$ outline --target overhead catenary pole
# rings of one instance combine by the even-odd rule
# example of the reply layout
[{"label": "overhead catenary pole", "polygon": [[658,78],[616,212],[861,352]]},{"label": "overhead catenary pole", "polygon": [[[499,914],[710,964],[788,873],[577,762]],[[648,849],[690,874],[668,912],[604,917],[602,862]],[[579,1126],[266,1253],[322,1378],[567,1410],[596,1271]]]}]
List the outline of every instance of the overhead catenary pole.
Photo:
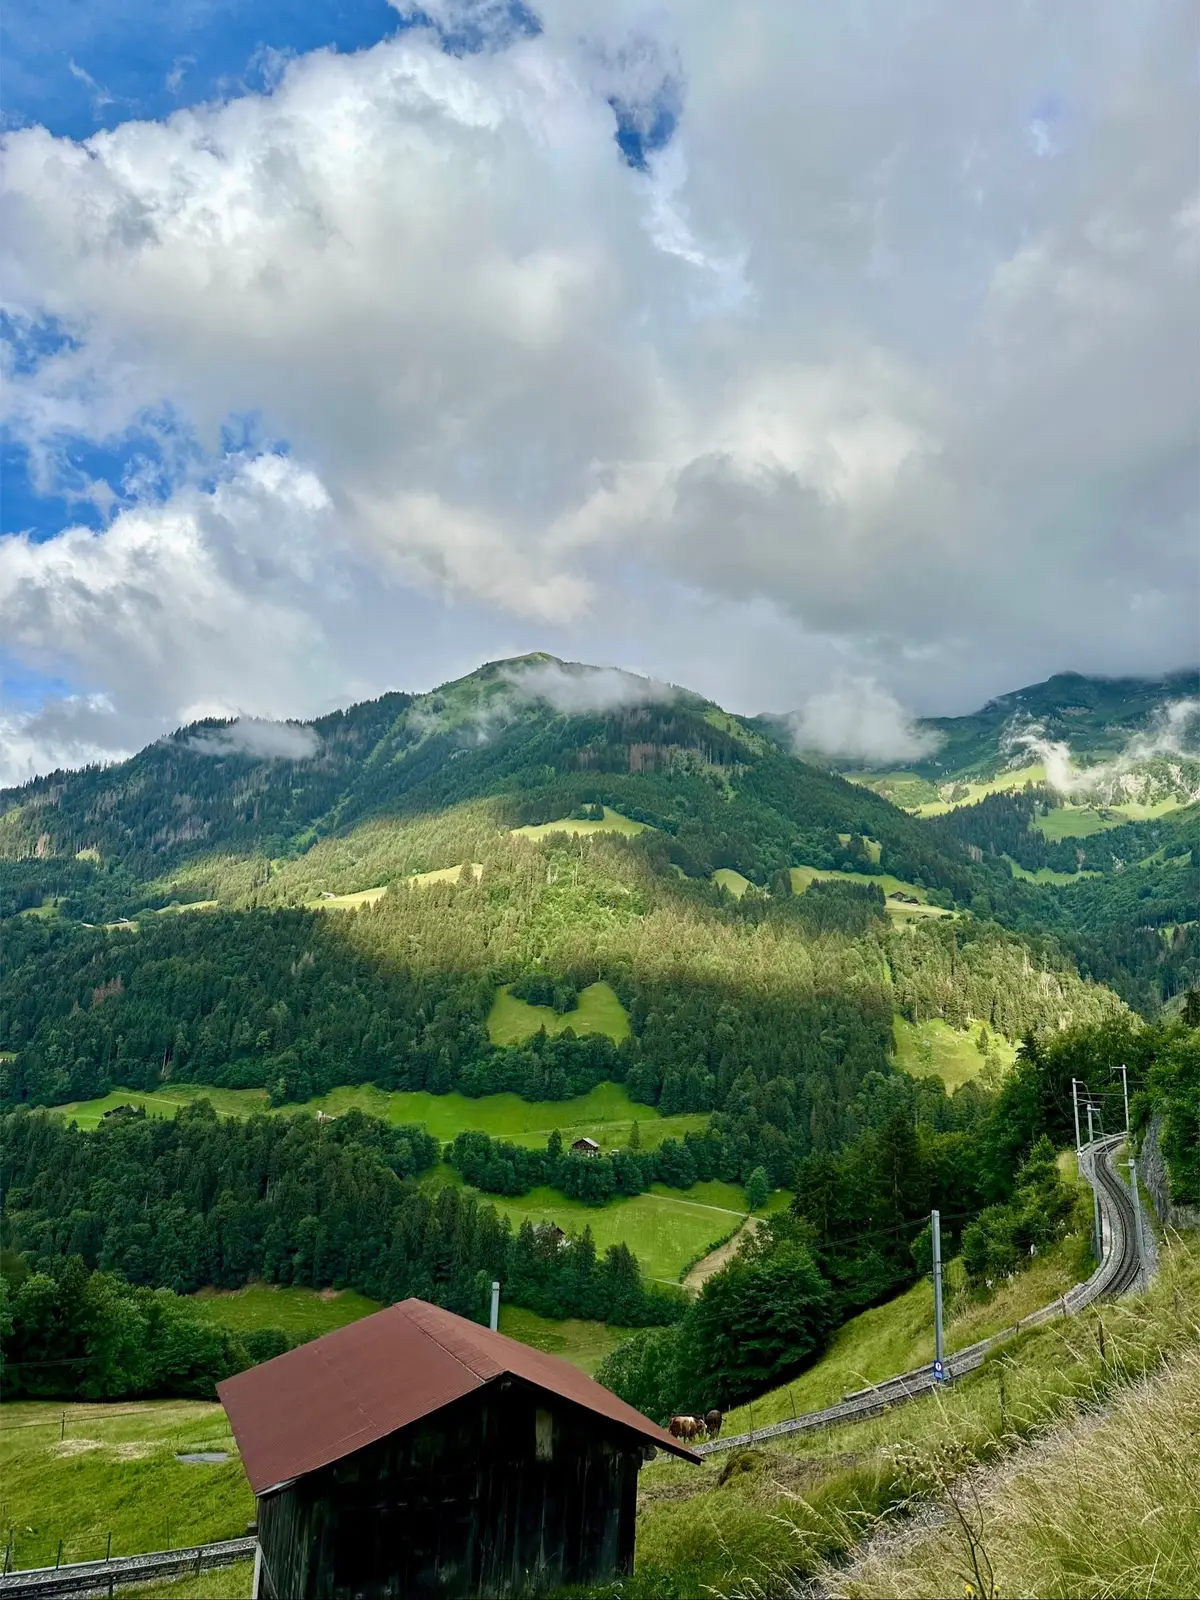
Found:
[{"label": "overhead catenary pole", "polygon": [[935,1326],[935,1360],[940,1373],[944,1357],[943,1312],[941,1238],[940,1233],[940,1211],[936,1209],[931,1212],[931,1224],[933,1267]]},{"label": "overhead catenary pole", "polygon": [[1120,1071],[1123,1081],[1123,1089],[1125,1124],[1125,1130],[1127,1137],[1130,1131],[1130,1122],[1128,1089],[1127,1068],[1124,1063],[1117,1067],[1112,1068],[1113,1072]]},{"label": "overhead catenary pole", "polygon": [[1138,1265],[1138,1285],[1139,1289],[1145,1286],[1146,1278],[1146,1266],[1144,1254],[1140,1197],[1136,1159],[1131,1157],[1127,1163],[1131,1176],[1131,1183],[1134,1205],[1135,1227],[1135,1240]]},{"label": "overhead catenary pole", "polygon": [[[1093,1186],[1093,1218],[1094,1252],[1097,1261],[1102,1260],[1102,1228],[1097,1187]],[[1089,1147],[1093,1141],[1093,1108],[1090,1100],[1087,1105],[1088,1139]]]},{"label": "overhead catenary pole", "polygon": [[1072,1077],[1072,1093],[1074,1117],[1076,1151],[1078,1156],[1081,1150],[1080,1123],[1077,1088],[1079,1080]]}]

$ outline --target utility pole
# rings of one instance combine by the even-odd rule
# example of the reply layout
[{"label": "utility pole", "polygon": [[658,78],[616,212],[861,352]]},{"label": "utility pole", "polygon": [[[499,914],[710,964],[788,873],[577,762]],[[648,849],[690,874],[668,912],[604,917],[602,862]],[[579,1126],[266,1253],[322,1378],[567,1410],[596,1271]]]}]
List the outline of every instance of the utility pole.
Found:
[{"label": "utility pole", "polygon": [[942,1266],[940,1224],[940,1211],[935,1209],[931,1214],[934,1293],[935,1328],[935,1373],[940,1379],[944,1374],[943,1300],[942,1287]]},{"label": "utility pole", "polygon": [[[1094,1253],[1098,1263],[1102,1258],[1102,1230],[1098,1194],[1097,1189],[1093,1185],[1093,1216],[1094,1238]],[[1093,1108],[1090,1100],[1087,1105],[1088,1138],[1089,1146],[1093,1143]]]},{"label": "utility pole", "polygon": [[1135,1235],[1138,1266],[1138,1285],[1139,1289],[1145,1286],[1145,1267],[1140,1196],[1136,1160],[1131,1157],[1126,1164],[1130,1170],[1135,1219]]},{"label": "utility pole", "polygon": [[1124,1108],[1125,1118],[1125,1132],[1128,1137],[1130,1130],[1129,1101],[1128,1094],[1127,1069],[1126,1064],[1122,1064],[1118,1067],[1111,1068],[1113,1072],[1120,1071],[1123,1081]]},{"label": "utility pole", "polygon": [[500,1285],[499,1281],[493,1281],[491,1287],[491,1301],[489,1327],[493,1331],[498,1331],[498,1323],[500,1292]]},{"label": "utility pole", "polygon": [[1074,1118],[1076,1149],[1077,1157],[1081,1150],[1080,1123],[1077,1088],[1079,1080],[1072,1077],[1072,1091]]}]

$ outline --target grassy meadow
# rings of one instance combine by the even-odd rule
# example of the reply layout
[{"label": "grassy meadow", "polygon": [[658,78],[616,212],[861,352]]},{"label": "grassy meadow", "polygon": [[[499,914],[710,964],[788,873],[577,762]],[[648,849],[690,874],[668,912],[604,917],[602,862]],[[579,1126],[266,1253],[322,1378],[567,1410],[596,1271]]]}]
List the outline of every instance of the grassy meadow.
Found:
[{"label": "grassy meadow", "polygon": [[631,837],[647,830],[649,825],[632,820],[605,805],[603,820],[583,820],[569,817],[539,825],[528,825],[511,830],[513,836],[539,841],[554,833],[564,833],[574,836],[606,832]]},{"label": "grassy meadow", "polygon": [[[123,1555],[242,1535],[254,1515],[254,1504],[223,1409],[216,1402],[144,1402],[92,1403],[18,1402],[0,1407],[0,1535],[12,1536],[14,1568],[54,1565],[61,1540],[63,1562],[103,1559],[110,1531],[113,1555]],[[226,1462],[190,1465],[176,1460],[177,1452],[227,1452]]]},{"label": "grassy meadow", "polygon": [[896,1014],[893,1023],[897,1066],[914,1077],[935,1076],[940,1078],[949,1092],[976,1077],[987,1065],[1002,1072],[1007,1070],[1015,1059],[1016,1048],[1002,1036],[989,1031],[987,1055],[982,1054],[978,1047],[982,1024],[973,1024],[966,1030],[954,1029],[941,1018],[929,1019],[915,1024]]},{"label": "grassy meadow", "polygon": [[300,1286],[280,1286],[257,1283],[238,1290],[204,1289],[190,1297],[193,1307],[208,1319],[236,1332],[252,1332],[269,1327],[280,1328],[295,1340],[315,1338],[379,1310],[380,1304],[352,1290],[316,1290]]},{"label": "grassy meadow", "polygon": [[[513,1092],[473,1098],[454,1092],[439,1096],[426,1091],[386,1091],[371,1085],[340,1087],[311,1101],[279,1107],[277,1115],[320,1112],[337,1116],[355,1108],[395,1125],[422,1122],[443,1143],[465,1130],[480,1131],[519,1143],[541,1145],[555,1128],[575,1138],[587,1135],[607,1149],[625,1146],[635,1121],[644,1145],[653,1146],[665,1139],[705,1128],[709,1119],[706,1113],[685,1113],[664,1117],[654,1108],[631,1101],[622,1085],[606,1081],[584,1095],[561,1101],[526,1101]],[[157,1091],[115,1090],[102,1097],[50,1108],[92,1132],[108,1110],[124,1105],[144,1106],[148,1115],[173,1117],[182,1106],[208,1098],[220,1115],[243,1116],[271,1110],[264,1090],[223,1090],[200,1085],[181,1084]]]},{"label": "grassy meadow", "polygon": [[604,1034],[618,1044],[629,1036],[628,1017],[617,995],[607,983],[597,982],[580,991],[576,1009],[564,1014],[557,1013],[552,1007],[531,1005],[509,993],[507,986],[499,988],[487,1020],[488,1035],[493,1045],[504,1046],[522,1043],[544,1029],[548,1036],[561,1034],[569,1028],[576,1034]]},{"label": "grassy meadow", "polygon": [[[742,1187],[713,1179],[679,1191],[655,1184],[649,1192],[631,1197],[616,1197],[600,1208],[570,1199],[551,1188],[540,1187],[516,1198],[489,1195],[482,1197],[510,1219],[515,1230],[528,1220],[536,1225],[548,1221],[576,1234],[590,1226],[599,1253],[622,1241],[635,1253],[646,1276],[665,1283],[678,1283],[692,1264],[728,1238],[739,1227],[748,1211]],[[444,1166],[437,1173],[437,1181],[455,1182],[458,1175]]]}]

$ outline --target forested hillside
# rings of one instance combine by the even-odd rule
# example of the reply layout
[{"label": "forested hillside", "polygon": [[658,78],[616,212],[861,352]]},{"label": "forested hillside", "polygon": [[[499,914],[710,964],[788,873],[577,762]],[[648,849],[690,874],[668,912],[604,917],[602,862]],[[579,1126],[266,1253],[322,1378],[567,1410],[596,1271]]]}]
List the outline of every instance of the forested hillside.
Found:
[{"label": "forested hillside", "polygon": [[[575,1213],[563,1214],[575,1238],[564,1250],[502,1206],[529,1194],[535,1219],[617,1202],[690,1205],[700,1245],[774,1190],[798,1188],[794,1260],[763,1268],[780,1293],[813,1304],[813,1350],[837,1320],[912,1280],[912,1234],[933,1202],[964,1223],[1007,1194],[990,1186],[978,1155],[1001,1069],[987,1042],[996,1035],[1029,1060],[1074,1029],[1113,1025],[1187,975],[1192,934],[1153,935],[1171,962],[1141,956],[1146,911],[1180,917],[1191,859],[1177,820],[1151,821],[1084,843],[1103,872],[1062,887],[1015,878],[1012,861],[1037,863],[1040,794],[923,821],[840,775],[801,762],[775,738],[687,692],[623,679],[613,702],[608,678],[541,659],[496,664],[426,697],[392,696],[310,725],[206,724],[184,730],[119,766],[43,779],[4,796],[0,827],[0,1092],[6,1117],[6,1233],[45,1279],[71,1258],[137,1286],[190,1290],[209,1283],[349,1284],[380,1300],[414,1292],[481,1316],[493,1274],[511,1301],[547,1316],[603,1316],[632,1325],[677,1317],[627,1249],[600,1259]],[[652,1141],[581,1160],[555,1134],[523,1142],[466,1130],[441,1149],[420,1127],[392,1129],[356,1113],[318,1120],[294,1110],[342,1086],[566,1105],[606,1082],[652,1116],[690,1118]],[[265,1115],[223,1122],[201,1103],[168,1125],[126,1112],[89,1134],[35,1109],[180,1088],[255,1092]],[[967,1084],[951,1097],[935,1077],[912,1079],[895,1062],[895,1018],[977,1039]],[[1129,962],[1106,936],[1136,850],[1162,894],[1132,896]],[[1020,1162],[994,1159],[1010,1189]],[[683,1199],[707,1183],[720,1197]]]}]

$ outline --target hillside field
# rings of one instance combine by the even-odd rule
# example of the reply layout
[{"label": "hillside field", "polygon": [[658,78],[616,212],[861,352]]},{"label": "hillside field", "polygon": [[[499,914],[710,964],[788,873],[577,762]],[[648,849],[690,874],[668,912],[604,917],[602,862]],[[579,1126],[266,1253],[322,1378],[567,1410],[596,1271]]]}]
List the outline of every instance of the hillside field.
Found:
[{"label": "hillside field", "polygon": [[631,838],[646,830],[648,825],[628,818],[607,806],[603,806],[604,820],[587,820],[568,817],[542,824],[522,826],[511,830],[513,836],[539,841],[555,833],[564,833],[574,836],[608,832]]},{"label": "hillside field", "polygon": [[[712,1248],[724,1242],[742,1223],[748,1210],[741,1186],[714,1180],[680,1191],[656,1184],[645,1194],[615,1197],[602,1207],[592,1207],[547,1188],[537,1188],[515,1199],[491,1194],[480,1197],[509,1217],[515,1230],[528,1220],[535,1225],[548,1221],[577,1234],[590,1227],[599,1254],[616,1243],[626,1243],[637,1257],[645,1275],[662,1283],[678,1284],[690,1266]],[[432,1181],[461,1182],[453,1170],[442,1165]],[[773,1203],[787,1203],[786,1191],[778,1191]]]},{"label": "hillside field", "polygon": [[487,1020],[488,1035],[493,1045],[504,1046],[522,1043],[544,1029],[548,1036],[561,1034],[569,1028],[576,1034],[604,1034],[618,1044],[629,1036],[628,1017],[617,995],[607,983],[597,982],[580,991],[576,1009],[559,1015],[552,1007],[532,1005],[510,994],[506,986],[499,989]]},{"label": "hillside field", "polygon": [[[384,1091],[372,1085],[336,1088],[324,1097],[276,1108],[276,1115],[323,1112],[336,1116],[356,1108],[392,1124],[423,1123],[438,1140],[450,1141],[462,1130],[478,1131],[526,1145],[542,1145],[555,1128],[572,1137],[590,1136],[606,1150],[626,1145],[635,1120],[644,1145],[653,1147],[666,1138],[704,1129],[709,1119],[707,1113],[683,1113],[664,1117],[654,1108],[631,1101],[622,1085],[609,1082],[598,1085],[587,1094],[562,1101],[527,1101],[512,1092],[473,1098],[454,1092],[438,1096],[428,1091]],[[241,1116],[272,1110],[263,1090],[225,1090],[183,1083],[160,1091],[113,1090],[106,1096],[50,1108],[89,1131],[96,1129],[106,1112],[122,1105],[144,1106],[148,1115],[173,1117],[182,1106],[207,1098],[221,1115]]]},{"label": "hillside field", "polygon": [[941,1018],[928,1019],[915,1024],[898,1015],[893,1018],[893,1033],[896,1045],[896,1065],[913,1077],[938,1076],[950,1092],[977,1076],[987,1064],[992,1064],[1001,1071],[1006,1071],[1015,1058],[1016,1048],[1000,1035],[989,1033],[988,1052],[986,1057],[977,1049],[981,1026],[975,1023],[967,1030],[954,1029]]},{"label": "hillside field", "polygon": [[[60,1539],[64,1563],[104,1558],[108,1532],[112,1533],[112,1555],[123,1555],[242,1535],[254,1515],[254,1503],[222,1407],[214,1402],[152,1401],[105,1404],[13,1403],[0,1408],[0,1528],[13,1536],[13,1566],[20,1568],[55,1564]],[[224,1463],[188,1464],[176,1460],[177,1453],[226,1452]]]}]

